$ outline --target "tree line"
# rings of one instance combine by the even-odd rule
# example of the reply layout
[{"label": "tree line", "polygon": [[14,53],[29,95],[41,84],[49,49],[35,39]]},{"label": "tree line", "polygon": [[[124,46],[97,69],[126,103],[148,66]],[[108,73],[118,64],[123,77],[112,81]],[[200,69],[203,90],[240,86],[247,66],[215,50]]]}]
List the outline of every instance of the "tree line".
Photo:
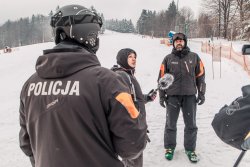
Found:
[{"label": "tree line", "polygon": [[202,28],[210,29],[211,32],[209,32],[210,35],[222,37],[226,39],[244,39],[249,41],[250,39],[250,1],[248,0],[206,0],[208,1],[203,1],[203,5],[202,3],[203,9],[201,14],[200,14],[198,22],[202,26],[200,30],[200,32]]},{"label": "tree line", "polygon": [[[104,21],[104,14],[98,14],[102,17],[104,24],[102,30],[102,34],[107,29],[114,31],[125,33],[137,33],[143,35],[148,35],[156,37],[167,37],[168,31],[184,32],[188,37],[195,38],[197,37],[202,38],[206,38],[221,37],[230,40],[250,40],[250,0],[207,0],[202,2],[202,11],[196,20],[194,17],[194,13],[190,7],[184,7],[178,10],[178,5],[173,1],[169,4],[166,10],[159,11],[159,12],[143,9],[139,18],[135,26],[133,24],[131,20],[122,19],[122,20],[113,19]],[[0,48],[7,46],[13,47],[26,45],[44,42],[53,41],[52,31],[50,25],[50,18],[53,14],[52,10],[47,16],[41,15],[34,15],[30,18],[22,18],[16,21],[11,21],[9,20],[0,27]],[[90,9],[98,13],[92,5]]]},{"label": "tree line", "polygon": [[[21,18],[15,21],[9,21],[11,20],[6,21],[3,25],[0,26],[0,49],[6,47],[6,46],[10,47],[14,47],[27,45],[46,42],[54,41],[53,38],[52,29],[50,25],[50,19],[53,14],[53,13],[52,9],[51,12],[46,16],[40,14],[36,15],[32,15],[32,17]],[[91,5],[90,10],[97,12],[95,8]],[[105,23],[102,29],[101,28],[101,32],[102,34],[105,30]],[[98,14],[101,16],[104,21],[104,17],[102,13]],[[57,6],[56,10],[60,8]]]},{"label": "tree line", "polygon": [[122,19],[124,20],[122,20],[112,19],[110,20],[106,20],[105,23],[106,29],[108,29],[112,31],[115,31],[123,33],[133,33],[135,32],[135,28],[131,20]]},{"label": "tree line", "polygon": [[49,25],[50,23],[50,16],[37,15],[33,15],[31,18],[27,17],[28,18],[22,18],[16,21],[11,21],[9,20],[3,24],[0,28],[0,48],[3,48],[7,46],[12,47],[27,45],[44,42],[52,41],[52,31]]},{"label": "tree line", "polygon": [[194,13],[191,8],[187,7],[183,7],[179,11],[177,6],[174,1],[170,3],[167,10],[156,13],[155,11],[143,10],[139,19],[137,23],[136,29],[138,33],[145,35],[153,35],[157,37],[165,37],[169,31],[183,32],[190,37],[194,38],[199,37],[199,38],[218,37],[230,40],[250,40],[250,0],[208,0],[202,2],[202,12],[199,14],[198,19],[194,19]]}]

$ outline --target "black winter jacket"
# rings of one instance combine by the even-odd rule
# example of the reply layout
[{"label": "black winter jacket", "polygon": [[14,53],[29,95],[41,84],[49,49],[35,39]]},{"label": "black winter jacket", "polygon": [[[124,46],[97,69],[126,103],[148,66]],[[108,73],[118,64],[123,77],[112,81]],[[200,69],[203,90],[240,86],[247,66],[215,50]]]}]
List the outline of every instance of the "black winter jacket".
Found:
[{"label": "black winter jacket", "polygon": [[174,48],[173,47],[172,53],[166,56],[163,61],[161,67],[159,75],[158,80],[166,73],[171,73],[174,77],[174,81],[172,85],[166,90],[164,91],[160,90],[160,97],[164,97],[166,93],[166,95],[195,95],[197,92],[197,88],[199,92],[200,93],[205,94],[205,90],[206,86],[205,81],[205,71],[204,66],[201,60],[197,54],[193,52],[190,52],[189,48],[187,47],[182,50],[183,51],[178,51]]},{"label": "black winter jacket", "polygon": [[20,142],[20,146],[24,153],[34,161],[36,167],[121,167],[123,166],[122,162],[118,159],[118,155],[126,159],[132,158],[138,156],[146,146],[146,119],[144,114],[140,114],[134,105],[128,90],[120,76],[113,72],[100,66],[100,63],[95,55],[78,46],[71,43],[61,43],[53,49],[45,51],[44,55],[38,58],[36,66],[36,72],[27,80],[22,89],[20,99],[20,122],[21,128],[19,136]]},{"label": "black winter jacket", "polygon": [[128,69],[128,70],[123,68],[116,65],[115,65],[110,69],[120,75],[126,84],[126,85],[129,89],[134,103],[139,112],[141,112],[145,113],[145,103],[147,103],[148,102],[147,95],[142,93],[142,91],[140,85],[134,75],[134,70]]}]

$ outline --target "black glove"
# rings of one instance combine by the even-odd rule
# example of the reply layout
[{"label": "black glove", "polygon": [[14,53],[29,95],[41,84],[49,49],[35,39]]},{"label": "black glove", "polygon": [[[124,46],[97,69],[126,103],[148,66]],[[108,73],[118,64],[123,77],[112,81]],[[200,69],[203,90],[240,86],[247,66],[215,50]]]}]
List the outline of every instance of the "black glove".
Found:
[{"label": "black glove", "polygon": [[156,92],[153,88],[147,95],[147,102],[149,102],[154,101],[157,95],[157,90]]},{"label": "black glove", "polygon": [[160,105],[164,108],[166,108],[165,103],[165,97],[161,97],[160,100]]},{"label": "black glove", "polygon": [[199,91],[197,99],[196,98],[196,102],[199,104],[197,105],[202,105],[205,101],[205,95],[200,92]]}]

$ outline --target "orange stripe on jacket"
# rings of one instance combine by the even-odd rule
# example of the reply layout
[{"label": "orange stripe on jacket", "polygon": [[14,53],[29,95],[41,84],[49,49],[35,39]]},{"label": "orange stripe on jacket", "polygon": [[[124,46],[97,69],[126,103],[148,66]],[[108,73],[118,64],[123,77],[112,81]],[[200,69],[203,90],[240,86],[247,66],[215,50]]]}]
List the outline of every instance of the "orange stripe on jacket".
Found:
[{"label": "orange stripe on jacket", "polygon": [[120,93],[120,94],[116,96],[116,100],[120,102],[126,109],[127,110],[131,117],[132,118],[137,118],[139,114],[139,113],[134,104],[132,100],[132,98],[130,94],[124,92]]},{"label": "orange stripe on jacket", "polygon": [[196,74],[196,78],[199,77],[204,74],[204,66],[201,60],[200,62],[200,72],[197,76]]},{"label": "orange stripe on jacket", "polygon": [[164,76],[165,68],[164,64],[161,64],[160,71],[161,74],[160,75],[162,78]]}]

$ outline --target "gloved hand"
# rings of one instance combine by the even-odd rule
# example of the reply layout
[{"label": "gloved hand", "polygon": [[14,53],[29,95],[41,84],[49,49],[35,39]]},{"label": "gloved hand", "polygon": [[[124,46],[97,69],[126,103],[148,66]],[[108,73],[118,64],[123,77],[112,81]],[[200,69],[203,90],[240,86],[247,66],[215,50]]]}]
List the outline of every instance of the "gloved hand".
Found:
[{"label": "gloved hand", "polygon": [[157,95],[157,90],[156,92],[153,88],[147,95],[147,102],[149,102],[154,101]]},{"label": "gloved hand", "polygon": [[165,97],[160,97],[160,105],[164,108],[166,108],[165,103]]},{"label": "gloved hand", "polygon": [[205,101],[205,95],[200,92],[199,91],[197,99],[196,98],[196,102],[199,104],[197,105],[202,105]]}]

